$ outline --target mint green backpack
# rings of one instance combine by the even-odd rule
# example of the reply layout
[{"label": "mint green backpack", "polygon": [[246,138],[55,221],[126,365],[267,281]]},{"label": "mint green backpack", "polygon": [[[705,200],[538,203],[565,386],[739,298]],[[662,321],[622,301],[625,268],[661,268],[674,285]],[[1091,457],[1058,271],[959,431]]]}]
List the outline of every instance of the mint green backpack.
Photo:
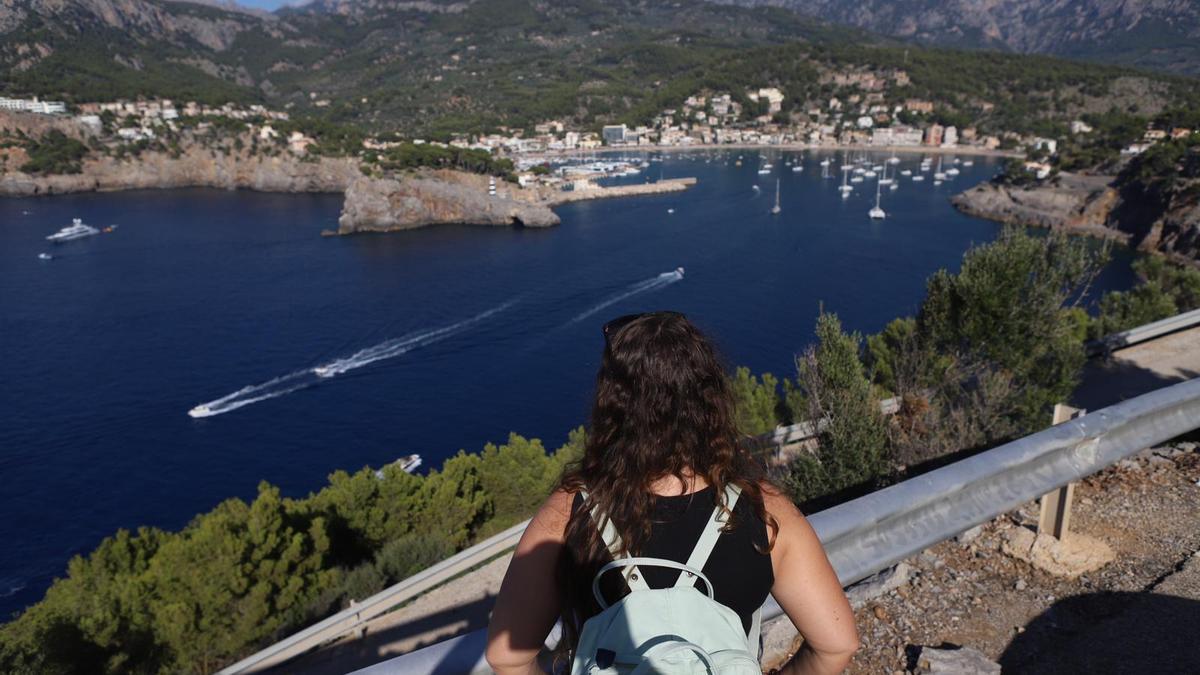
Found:
[{"label": "mint green backpack", "polygon": [[[614,554],[614,561],[602,567],[593,580],[592,591],[603,611],[584,622],[570,675],[613,675],[618,674],[761,675],[758,654],[760,618],[756,610],[749,637],[745,632],[740,617],[731,609],[715,601],[712,583],[701,571],[716,544],[727,517],[718,505],[702,532],[686,564],[658,558],[617,556],[621,541],[611,521],[605,515],[593,512],[592,516],[601,527],[603,541]],[[610,606],[600,592],[600,581],[604,574],[619,569],[632,592]],[[682,570],[678,582],[671,588],[650,589],[638,569],[651,566]],[[731,484],[726,491],[726,505],[731,514],[741,491]],[[704,591],[694,585],[697,577],[703,582]]]}]

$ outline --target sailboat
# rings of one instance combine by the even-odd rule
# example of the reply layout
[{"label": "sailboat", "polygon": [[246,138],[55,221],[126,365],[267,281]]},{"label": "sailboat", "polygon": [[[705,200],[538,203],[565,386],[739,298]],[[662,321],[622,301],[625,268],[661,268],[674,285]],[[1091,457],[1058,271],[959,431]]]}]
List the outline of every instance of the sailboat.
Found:
[{"label": "sailboat", "polygon": [[868,211],[869,218],[874,219],[884,219],[886,215],[885,211],[881,208],[880,203],[881,195],[879,182],[877,184],[877,188],[876,203],[874,207]]},{"label": "sailboat", "polygon": [[934,173],[934,179],[939,182],[945,179],[946,175],[942,168],[942,158],[943,157],[939,156],[937,169]]},{"label": "sailboat", "polygon": [[775,204],[771,210],[771,214],[776,215],[781,214],[780,197],[780,181],[781,180],[777,179],[776,191],[775,200]]},{"label": "sailboat", "polygon": [[895,151],[893,150],[891,157],[888,158],[887,163],[894,165],[900,163],[900,159],[896,155]]},{"label": "sailboat", "polygon": [[885,164],[883,167],[882,175],[879,180],[879,183],[885,185],[890,185],[893,183],[894,179],[888,176],[887,170],[889,165]]},{"label": "sailboat", "polygon": [[850,172],[849,170],[850,166],[843,166],[843,182],[839,189],[842,194],[843,199],[848,198],[853,189],[853,187],[846,182]]}]

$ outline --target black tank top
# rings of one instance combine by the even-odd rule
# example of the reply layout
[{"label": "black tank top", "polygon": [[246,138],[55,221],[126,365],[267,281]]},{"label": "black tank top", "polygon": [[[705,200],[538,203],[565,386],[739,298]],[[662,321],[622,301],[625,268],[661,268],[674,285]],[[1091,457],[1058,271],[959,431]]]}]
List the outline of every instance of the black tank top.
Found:
[{"label": "black tank top", "polygon": [[[742,620],[743,627],[749,634],[753,614],[765,601],[774,581],[770,553],[765,553],[768,540],[766,526],[754,513],[752,505],[744,495],[734,507],[736,527],[721,534],[707,562],[701,571],[713,582],[715,600],[736,612]],[[688,495],[655,498],[651,536],[639,556],[662,558],[685,563],[715,508],[714,491],[711,486]],[[650,588],[665,588],[674,585],[681,571],[646,566],[641,571]],[[578,575],[579,591],[591,595],[592,578]],[[573,510],[578,511],[582,505],[582,495],[576,495]],[[609,584],[605,597],[611,602],[616,601]],[[617,572],[611,572],[605,577],[621,578]],[[697,580],[697,587],[703,589],[703,580]]]}]

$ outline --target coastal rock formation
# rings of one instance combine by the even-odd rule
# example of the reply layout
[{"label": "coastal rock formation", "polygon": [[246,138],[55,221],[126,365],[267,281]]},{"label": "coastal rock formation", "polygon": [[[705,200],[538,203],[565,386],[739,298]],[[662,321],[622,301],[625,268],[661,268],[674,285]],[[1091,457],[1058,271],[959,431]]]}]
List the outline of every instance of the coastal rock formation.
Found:
[{"label": "coastal rock formation", "polygon": [[355,160],[342,158],[323,158],[304,160],[286,153],[271,156],[216,152],[193,145],[176,156],[159,152],[144,152],[137,158],[92,157],[86,160],[79,174],[33,175],[10,169],[0,176],[0,195],[10,196],[46,195],[77,192],[156,188],[205,187],[283,192],[342,192],[361,173]]},{"label": "coastal rock formation", "polygon": [[390,178],[359,177],[348,186],[337,233],[380,232],[402,230],[437,224],[520,225],[528,227],[545,227],[559,224],[559,218],[546,205],[523,198],[516,187],[500,186],[496,195],[489,195],[488,180],[485,176],[449,171],[427,171]]},{"label": "coastal rock formation", "polygon": [[1152,189],[1136,183],[1122,185],[1115,176],[1081,175],[1064,172],[1052,179],[1028,186],[1014,186],[991,182],[985,182],[953,197],[951,201],[959,210],[974,216],[1005,222],[1059,229],[1120,240],[1139,250],[1160,253],[1177,260],[1195,263],[1200,262],[1200,192],[1194,179],[1184,179],[1168,190]]},{"label": "coastal rock formation", "polygon": [[1058,180],[1028,187],[1020,187],[991,182],[984,182],[951,198],[951,202],[960,210],[971,215],[999,221],[1057,229],[1095,229],[1095,234],[1104,234],[1103,227],[1116,194],[1109,186],[1112,176],[1089,176],[1061,173]]}]

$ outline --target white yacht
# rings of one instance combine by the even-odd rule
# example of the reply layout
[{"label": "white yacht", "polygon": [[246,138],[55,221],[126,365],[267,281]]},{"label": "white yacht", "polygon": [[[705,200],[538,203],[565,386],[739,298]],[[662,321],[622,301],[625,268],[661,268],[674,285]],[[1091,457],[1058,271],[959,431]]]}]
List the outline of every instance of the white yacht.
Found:
[{"label": "white yacht", "polygon": [[67,241],[99,234],[100,231],[97,228],[84,224],[80,218],[74,218],[71,225],[62,229],[58,232],[52,235],[46,237],[47,240],[55,243],[61,243]]}]

